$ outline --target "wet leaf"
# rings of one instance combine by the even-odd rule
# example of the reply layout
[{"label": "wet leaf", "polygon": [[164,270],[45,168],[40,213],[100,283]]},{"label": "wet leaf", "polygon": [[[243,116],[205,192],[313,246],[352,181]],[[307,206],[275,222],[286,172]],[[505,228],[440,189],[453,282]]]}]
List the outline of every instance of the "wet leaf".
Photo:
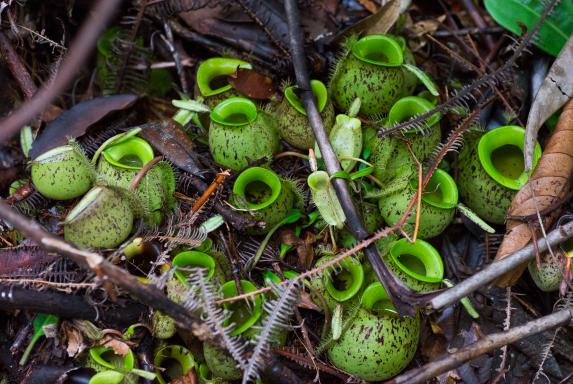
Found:
[{"label": "wet leaf", "polygon": [[558,58],[554,62],[549,72],[540,87],[536,95],[529,113],[526,128],[526,136],[524,153],[525,155],[525,166],[528,171],[532,168],[535,144],[539,130],[546,120],[565,104],[569,99],[573,97],[573,77],[570,73],[570,70],[573,66],[573,36],[568,41]]},{"label": "wet leaf", "polygon": [[154,122],[141,126],[142,130],[138,135],[148,141],[163,154],[163,156],[181,169],[194,175],[199,175],[200,172],[193,149],[193,142],[176,122],[172,120],[160,121]]},{"label": "wet leaf", "polygon": [[112,112],[129,108],[137,100],[137,96],[129,94],[118,95],[102,97],[79,103],[67,111],[63,113],[55,120],[48,124],[40,136],[35,140],[29,153],[30,158],[34,158],[51,149],[66,144],[72,138],[76,138],[81,136],[87,131],[88,127],[102,119]]},{"label": "wet leaf", "polygon": [[[570,189],[570,178],[573,171],[573,159],[570,154],[573,147],[573,98],[565,106],[555,129],[544,150],[530,179],[515,196],[509,209],[506,233],[496,255],[496,259],[501,259],[521,249],[530,243],[532,239],[532,232],[527,221],[511,219],[512,216],[517,217],[534,216],[538,211],[551,210],[543,219],[544,227],[549,227],[559,215],[560,209],[553,208],[554,204],[562,199]],[[527,266],[526,263],[501,277],[496,283],[500,286],[507,286],[515,284]]]},{"label": "wet leaf", "polygon": [[240,69],[228,77],[228,80],[232,87],[242,94],[252,99],[259,100],[269,100],[275,93],[273,81],[270,77],[252,70]]}]

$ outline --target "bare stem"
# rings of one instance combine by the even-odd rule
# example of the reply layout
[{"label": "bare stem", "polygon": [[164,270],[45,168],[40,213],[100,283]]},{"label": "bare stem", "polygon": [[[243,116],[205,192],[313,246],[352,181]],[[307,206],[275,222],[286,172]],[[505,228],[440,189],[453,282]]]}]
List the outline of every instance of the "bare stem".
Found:
[{"label": "bare stem", "polygon": [[[530,244],[511,255],[490,264],[479,272],[468,278],[452,288],[447,290],[431,299],[429,303],[433,309],[438,310],[456,302],[465,296],[486,285],[505,273],[514,269],[535,257],[535,248],[534,244]],[[537,243],[539,252],[547,251],[547,245],[554,246],[564,241],[573,236],[573,221],[555,229],[547,235],[546,239],[539,239]]]},{"label": "bare stem", "polygon": [[[319,112],[316,105],[316,101],[310,87],[310,81],[307,68],[303,42],[304,38],[300,24],[300,16],[296,0],[286,0],[284,4],[289,28],[289,40],[292,59],[298,85],[301,91],[303,103],[317,143],[321,152],[328,174],[332,175],[341,170],[340,164],[330,143]],[[408,300],[408,296],[414,293],[397,278],[395,278],[384,263],[374,243],[366,247],[364,251],[377,277],[382,283],[400,314],[405,315],[414,315],[413,303]],[[341,178],[335,178],[332,182],[347,219],[347,223],[353,235],[359,242],[371,236],[363,224],[360,216],[352,200],[346,181]]]},{"label": "bare stem", "polygon": [[515,327],[507,331],[502,332],[489,335],[478,341],[462,348],[456,352],[418,368],[409,371],[385,383],[389,384],[407,384],[423,383],[430,379],[461,365],[466,362],[495,349],[547,330],[569,323],[573,317],[573,309],[565,309],[529,322],[521,326]]}]

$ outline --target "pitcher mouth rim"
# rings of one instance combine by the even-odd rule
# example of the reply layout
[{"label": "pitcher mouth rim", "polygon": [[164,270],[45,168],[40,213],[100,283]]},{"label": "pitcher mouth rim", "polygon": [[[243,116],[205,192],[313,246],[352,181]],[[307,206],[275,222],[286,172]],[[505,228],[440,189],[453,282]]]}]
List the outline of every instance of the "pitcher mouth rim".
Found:
[{"label": "pitcher mouth rim", "polygon": [[[495,168],[491,158],[494,151],[506,145],[518,147],[523,154],[524,149],[525,129],[519,126],[511,125],[506,126],[501,126],[489,131],[482,136],[478,143],[478,158],[481,165],[487,174],[497,183],[509,189],[518,191],[528,182],[529,176],[524,169],[517,178],[511,178],[504,175]],[[539,143],[536,143],[533,158],[534,168],[542,153]]]},{"label": "pitcher mouth rim", "polygon": [[[419,281],[427,283],[439,283],[443,280],[444,272],[444,266],[440,255],[436,249],[429,243],[423,240],[419,239],[415,243],[410,243],[407,239],[403,238],[395,242],[390,251],[390,256],[393,261],[400,270],[409,276]],[[399,256],[405,253],[396,254],[396,247],[404,245],[412,247],[418,247],[424,250],[432,259],[437,268],[433,267],[432,269],[437,270],[440,276],[432,276],[422,275],[410,269],[399,260]],[[425,262],[422,258],[417,257],[424,265],[424,266],[428,271],[427,265],[430,264]]]},{"label": "pitcher mouth rim", "polygon": [[[363,62],[382,67],[399,67],[403,64],[404,60],[402,47],[400,45],[395,39],[389,36],[381,34],[372,34],[361,38],[352,46],[351,51],[354,57]],[[363,55],[358,51],[362,47],[377,42],[382,42],[393,48],[395,50],[393,54],[397,56],[397,59],[387,62],[382,62],[375,60],[369,59]]]}]

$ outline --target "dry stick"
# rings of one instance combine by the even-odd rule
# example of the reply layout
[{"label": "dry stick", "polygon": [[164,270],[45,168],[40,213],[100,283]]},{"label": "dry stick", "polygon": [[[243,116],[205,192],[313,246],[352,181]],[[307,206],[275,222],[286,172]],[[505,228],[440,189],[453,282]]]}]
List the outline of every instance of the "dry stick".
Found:
[{"label": "dry stick", "polygon": [[[479,11],[475,5],[471,0],[461,0],[462,3],[467,12],[478,28],[482,29],[486,29],[488,26],[481,15]],[[484,35],[484,41],[489,51],[494,48],[494,42],[490,35]]]},{"label": "dry stick", "polygon": [[145,164],[138,172],[130,184],[129,189],[132,193],[136,190],[138,186],[141,181],[152,167],[156,164],[163,159],[163,156],[156,156],[150,161]]},{"label": "dry stick", "polygon": [[573,317],[573,309],[565,309],[529,322],[521,326],[515,327],[507,331],[489,335],[478,341],[462,348],[456,352],[418,368],[407,372],[406,373],[386,382],[386,384],[409,384],[422,383],[438,375],[456,367],[485,353],[500,347],[547,330],[570,323]]},{"label": "dry stick", "polygon": [[7,64],[12,74],[18,83],[26,99],[31,99],[37,91],[37,88],[20,57],[15,50],[7,36],[2,32],[0,32],[0,51]]},{"label": "dry stick", "polygon": [[122,0],[102,0],[96,2],[87,22],[82,27],[78,35],[72,44],[58,72],[51,82],[44,86],[41,90],[36,93],[34,97],[23,105],[8,117],[0,121],[0,143],[4,142],[21,129],[21,127],[29,123],[34,117],[40,113],[64,91],[73,80],[85,61],[92,52],[98,37],[115,11],[119,6]]},{"label": "dry stick", "polygon": [[[438,310],[454,303],[478,289],[490,283],[500,276],[535,257],[535,246],[532,243],[509,256],[494,262],[472,276],[461,282],[457,285],[439,294],[428,302],[433,309]],[[573,221],[555,229],[547,235],[547,239],[540,239],[538,242],[538,251],[543,253],[547,248],[547,244],[554,246],[561,243],[569,238],[573,236]]]},{"label": "dry stick", "polygon": [[4,201],[0,199],[0,217],[20,231],[27,237],[33,240],[48,251],[56,252],[69,258],[80,265],[86,265],[105,281],[112,282],[127,291],[142,303],[155,309],[169,316],[179,323],[181,327],[191,331],[198,330],[202,324],[199,319],[193,316],[182,306],[171,301],[158,289],[154,285],[142,283],[128,272],[106,261],[100,254],[87,250],[80,249],[47,232],[37,223],[27,218],[10,207]]},{"label": "dry stick", "polygon": [[[317,108],[314,96],[311,90],[303,44],[304,38],[299,22],[300,18],[296,0],[286,0],[284,4],[289,28],[289,38],[292,60],[298,85],[301,91],[303,103],[317,143],[321,152],[328,174],[332,175],[341,170],[339,162],[330,143]],[[404,283],[394,277],[383,261],[375,245],[372,244],[366,247],[364,251],[377,277],[381,282],[388,293],[393,303],[400,314],[414,316],[415,312],[411,298],[416,295]],[[341,178],[335,178],[332,182],[347,219],[347,223],[353,235],[358,241],[362,241],[371,236],[363,224],[359,214],[352,201],[346,181]]]},{"label": "dry stick", "polygon": [[216,190],[226,177],[230,175],[229,170],[225,170],[225,171],[218,173],[216,178],[203,193],[193,206],[191,211],[194,213],[198,212],[204,204],[208,201],[210,197]]}]

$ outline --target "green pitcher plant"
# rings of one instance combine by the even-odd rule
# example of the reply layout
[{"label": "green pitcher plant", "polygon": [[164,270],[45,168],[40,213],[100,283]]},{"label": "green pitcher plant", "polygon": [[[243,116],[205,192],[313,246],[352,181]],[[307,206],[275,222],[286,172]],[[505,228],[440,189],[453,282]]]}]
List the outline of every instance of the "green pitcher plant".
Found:
[{"label": "green pitcher plant", "polygon": [[397,313],[381,283],[375,282],[367,287],[361,295],[360,308],[350,325],[330,347],[327,352],[329,359],[333,365],[342,370],[363,380],[370,381],[380,381],[393,377],[407,367],[416,353],[420,332],[420,317],[418,313],[415,317],[400,317]]},{"label": "green pitcher plant", "polygon": [[268,113],[257,108],[254,102],[246,98],[240,97],[233,97],[220,102],[210,113],[211,123],[209,129],[209,148],[212,156],[216,163],[234,170],[242,170],[248,166],[249,162],[266,158],[270,159],[280,149],[280,140],[275,119]]},{"label": "green pitcher plant", "polygon": [[[278,106],[275,113],[278,123],[278,130],[282,139],[298,149],[307,150],[314,147],[315,143],[314,133],[310,124],[301,100],[296,93],[298,86],[287,86],[284,91],[284,97],[282,101]],[[324,127],[327,133],[331,131],[334,120],[334,108],[329,98],[326,86],[320,80],[311,80],[310,85],[317,102],[317,107],[323,121]]]},{"label": "green pitcher plant", "polygon": [[68,200],[81,196],[89,190],[95,181],[95,173],[93,168],[80,147],[72,142],[70,144],[54,148],[37,157],[31,161],[31,179],[34,186],[39,193],[48,198],[56,200]]},{"label": "green pitcher plant", "polygon": [[233,186],[233,194],[232,201],[234,205],[243,210],[242,212],[247,215],[253,215],[257,220],[265,223],[264,228],[259,229],[257,228],[249,230],[251,233],[262,234],[269,232],[272,228],[287,216],[298,200],[296,188],[291,181],[282,179],[273,171],[269,169],[261,167],[252,167],[243,171],[237,178]]},{"label": "green pitcher plant", "polygon": [[[496,224],[504,224],[505,216],[513,198],[519,189],[527,183],[529,175],[525,172],[523,154],[525,131],[521,126],[501,126],[486,133],[474,131],[468,133],[465,138],[465,142],[459,154],[458,161],[459,174],[458,183],[461,200],[472,210],[487,221]],[[536,142],[533,159],[534,167],[541,156],[541,146]]]}]

